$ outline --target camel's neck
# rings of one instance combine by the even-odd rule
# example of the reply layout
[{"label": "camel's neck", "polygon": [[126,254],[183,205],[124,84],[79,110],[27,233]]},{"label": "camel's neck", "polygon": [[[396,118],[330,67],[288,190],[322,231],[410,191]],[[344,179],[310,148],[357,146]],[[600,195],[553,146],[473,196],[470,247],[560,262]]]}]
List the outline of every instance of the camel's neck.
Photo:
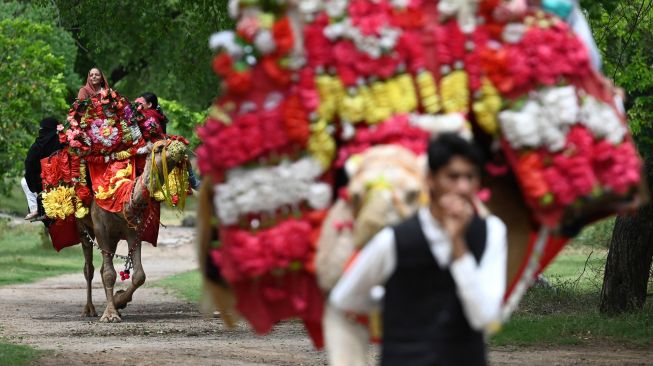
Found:
[{"label": "camel's neck", "polygon": [[131,201],[130,200],[129,205],[127,208],[128,212],[133,212],[138,209],[144,207],[148,204],[150,197],[150,193],[148,186],[152,169],[152,159],[148,158],[145,165],[144,169],[141,175],[137,177],[135,183]]}]

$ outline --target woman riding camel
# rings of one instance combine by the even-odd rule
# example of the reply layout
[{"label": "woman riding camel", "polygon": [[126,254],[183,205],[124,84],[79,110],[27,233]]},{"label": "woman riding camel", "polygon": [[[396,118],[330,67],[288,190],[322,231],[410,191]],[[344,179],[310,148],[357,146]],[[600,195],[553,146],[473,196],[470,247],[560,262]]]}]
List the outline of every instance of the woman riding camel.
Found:
[{"label": "woman riding camel", "polygon": [[100,69],[96,67],[92,67],[89,71],[85,85],[79,90],[78,94],[77,99],[82,100],[92,97],[96,95],[103,90],[108,89],[109,85],[104,75]]}]

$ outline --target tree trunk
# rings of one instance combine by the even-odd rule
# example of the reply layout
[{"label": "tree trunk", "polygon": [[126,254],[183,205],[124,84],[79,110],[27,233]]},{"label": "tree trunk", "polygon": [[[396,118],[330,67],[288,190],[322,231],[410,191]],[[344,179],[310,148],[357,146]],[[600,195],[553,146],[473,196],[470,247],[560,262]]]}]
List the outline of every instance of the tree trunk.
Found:
[{"label": "tree trunk", "polygon": [[[653,205],[649,203],[638,209],[635,215],[627,216],[618,216],[616,220],[606,264],[603,284],[600,301],[600,312],[610,314],[617,314],[642,308],[645,302],[648,282],[653,256]],[[649,192],[652,192],[653,174],[653,159],[649,158],[646,161],[646,170]]]}]

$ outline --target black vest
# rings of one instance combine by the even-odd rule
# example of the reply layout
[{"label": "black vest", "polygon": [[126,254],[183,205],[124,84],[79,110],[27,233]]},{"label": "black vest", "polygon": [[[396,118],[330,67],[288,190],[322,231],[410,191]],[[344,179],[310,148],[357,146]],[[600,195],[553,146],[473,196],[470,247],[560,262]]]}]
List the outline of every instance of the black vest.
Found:
[{"label": "black vest", "polygon": [[[485,365],[486,358],[483,334],[471,328],[463,312],[461,303],[457,295],[455,283],[448,269],[441,269],[430,249],[421,227],[418,217],[415,215],[394,228],[397,258],[396,269],[387,282],[385,288],[383,319],[383,344],[381,365],[386,366]],[[487,234],[486,222],[476,216],[467,228],[466,243],[478,263],[484,251]]]}]

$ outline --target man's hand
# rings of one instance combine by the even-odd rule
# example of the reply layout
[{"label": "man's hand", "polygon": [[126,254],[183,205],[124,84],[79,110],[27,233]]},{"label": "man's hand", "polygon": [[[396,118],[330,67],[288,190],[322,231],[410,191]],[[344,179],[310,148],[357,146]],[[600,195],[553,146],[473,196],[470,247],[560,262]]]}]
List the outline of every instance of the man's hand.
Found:
[{"label": "man's hand", "polygon": [[439,201],[443,214],[442,221],[443,228],[448,235],[452,243],[452,255],[454,260],[465,254],[468,250],[464,237],[465,231],[473,216],[474,212],[472,204],[466,198],[456,194],[446,194],[441,197]]}]

